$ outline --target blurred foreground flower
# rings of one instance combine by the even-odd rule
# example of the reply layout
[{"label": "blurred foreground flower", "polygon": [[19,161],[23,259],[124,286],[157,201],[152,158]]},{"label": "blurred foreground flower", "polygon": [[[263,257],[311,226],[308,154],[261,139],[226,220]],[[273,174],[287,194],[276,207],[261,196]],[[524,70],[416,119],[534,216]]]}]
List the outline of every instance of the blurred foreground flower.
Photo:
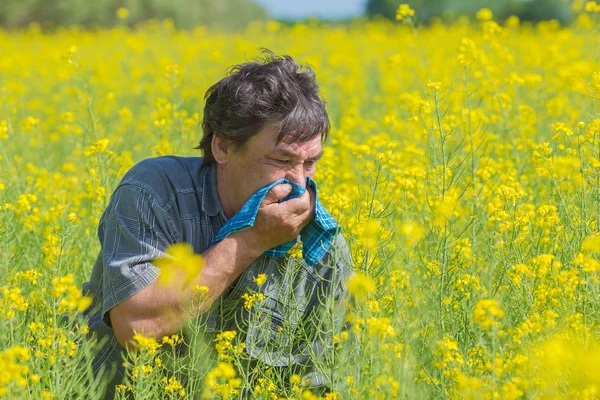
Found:
[{"label": "blurred foreground flower", "polygon": [[600,252],[600,235],[596,234],[588,237],[583,241],[582,246],[582,250],[585,252]]},{"label": "blurred foreground flower", "polygon": [[367,299],[369,295],[376,291],[376,285],[372,278],[364,274],[359,272],[350,278],[348,282],[348,292],[353,296],[359,301],[363,301]]},{"label": "blurred foreground flower", "polygon": [[408,244],[412,246],[418,242],[424,237],[425,233],[425,228],[421,225],[417,223],[413,222],[408,222],[397,226],[397,231],[401,232]]},{"label": "blurred foreground flower", "polygon": [[179,243],[173,245],[166,249],[166,253],[167,257],[162,257],[155,260],[154,265],[161,269],[159,280],[163,285],[170,285],[179,275],[184,277],[182,288],[187,287],[202,269],[204,262],[202,256],[195,254],[191,246],[186,243]]},{"label": "blurred foreground flower", "polygon": [[224,362],[221,362],[208,373],[205,379],[205,386],[202,398],[214,398],[218,396],[221,398],[227,399],[239,395],[239,388],[242,382],[240,378],[239,378],[232,364]]},{"label": "blurred foreground flower", "polygon": [[589,399],[596,398],[600,387],[600,343],[596,337],[580,337],[574,332],[567,331],[556,334],[542,343],[532,348],[529,352],[529,359],[525,366],[525,375],[530,377],[530,381],[535,384],[535,393],[542,398],[568,398]]}]

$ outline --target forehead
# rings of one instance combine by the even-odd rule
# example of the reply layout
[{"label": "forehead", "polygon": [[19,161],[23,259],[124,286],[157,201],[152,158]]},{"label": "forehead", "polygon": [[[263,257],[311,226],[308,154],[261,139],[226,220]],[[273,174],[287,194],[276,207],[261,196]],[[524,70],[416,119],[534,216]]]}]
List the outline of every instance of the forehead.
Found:
[{"label": "forehead", "polygon": [[321,151],[321,137],[320,135],[306,141],[298,142],[286,142],[283,140],[274,146],[274,151],[284,153],[292,153],[300,156],[304,155],[309,156],[315,155]]},{"label": "forehead", "polygon": [[[320,152],[322,147],[321,142],[321,135],[317,135],[309,140],[303,141],[295,141],[291,142],[284,137],[283,140],[278,141],[279,132],[274,126],[266,126],[257,136],[257,140],[262,143],[259,144],[265,152],[288,153],[292,153],[298,156],[314,156]],[[289,136],[293,139],[293,133]]]}]

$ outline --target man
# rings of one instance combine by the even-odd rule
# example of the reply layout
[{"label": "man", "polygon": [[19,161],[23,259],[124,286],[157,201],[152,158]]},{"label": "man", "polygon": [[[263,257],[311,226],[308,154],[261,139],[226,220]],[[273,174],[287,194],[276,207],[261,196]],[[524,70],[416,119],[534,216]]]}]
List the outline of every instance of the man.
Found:
[{"label": "man", "polygon": [[[84,290],[95,299],[87,313],[90,317],[90,331],[106,341],[94,360],[94,370],[116,368],[116,375],[109,390],[123,378],[122,354],[136,332],[159,339],[176,333],[186,325],[193,285],[207,286],[209,301],[199,311],[207,317],[206,331],[213,332],[232,327],[231,321],[241,315],[247,322],[252,314],[239,304],[239,299],[248,289],[265,292],[265,300],[252,312],[271,319],[271,326],[279,332],[284,324],[298,324],[328,297],[339,301],[344,292],[344,281],[351,271],[351,261],[344,238],[340,234],[320,262],[312,266],[300,260],[301,269],[291,267],[289,257],[280,258],[263,255],[267,250],[295,239],[315,216],[315,193],[309,188],[300,196],[282,202],[293,190],[290,184],[275,184],[261,203],[253,226],[231,234],[213,245],[213,240],[221,227],[234,216],[258,189],[284,178],[305,188],[307,177],[314,179],[317,162],[322,155],[322,144],[329,134],[329,120],[311,68],[303,69],[289,56],[277,57],[265,49],[265,59],[233,66],[226,77],[207,90],[203,124],[203,137],[198,147],[205,157],[181,157],[169,156],[143,160],[128,171],[117,187],[100,221],[98,233],[102,248]],[[162,255],[170,244],[188,242],[204,259],[204,267],[188,287],[159,285],[159,269],[151,262]],[[306,345],[302,351],[291,337],[276,350],[250,323],[247,327],[247,350],[250,355],[271,365],[279,366],[308,362]],[[253,281],[260,274],[266,274],[267,282],[259,288]],[[234,303],[234,313],[224,316],[218,311]],[[291,307],[282,297],[291,295],[295,301]]]}]

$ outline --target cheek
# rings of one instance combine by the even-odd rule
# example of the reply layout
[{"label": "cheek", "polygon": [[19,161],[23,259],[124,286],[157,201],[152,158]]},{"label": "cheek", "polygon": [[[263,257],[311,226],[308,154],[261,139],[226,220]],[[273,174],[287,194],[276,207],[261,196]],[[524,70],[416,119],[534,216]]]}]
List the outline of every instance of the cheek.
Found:
[{"label": "cheek", "polygon": [[265,175],[265,178],[270,182],[276,181],[282,179],[286,177],[286,170],[281,168],[281,167],[276,166],[278,167],[273,166],[275,167],[271,167]]},{"label": "cheek", "polygon": [[278,180],[284,178],[286,173],[285,169],[280,166],[266,160],[259,162],[259,166],[254,170],[257,175],[257,179],[262,183],[261,187],[267,184]]}]

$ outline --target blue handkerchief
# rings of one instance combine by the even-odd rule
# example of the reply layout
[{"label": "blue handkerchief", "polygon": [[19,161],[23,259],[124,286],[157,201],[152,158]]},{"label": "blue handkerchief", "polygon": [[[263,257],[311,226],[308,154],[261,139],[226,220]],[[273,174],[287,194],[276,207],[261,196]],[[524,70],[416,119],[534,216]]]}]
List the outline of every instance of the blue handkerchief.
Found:
[{"label": "blue handkerchief", "polygon": [[[315,217],[300,233],[301,240],[303,245],[303,259],[310,265],[317,264],[330,248],[334,238],[341,228],[333,218],[322,205],[316,194],[315,205]],[[236,214],[221,227],[212,243],[212,245],[222,240],[230,234],[253,226],[259,206],[269,190],[278,184],[285,183],[291,184],[293,188],[291,194],[280,201],[285,201],[302,195],[306,189],[296,183],[284,178],[263,187],[256,192],[242,207]],[[297,241],[293,240],[268,250],[264,255],[275,257],[284,257]],[[317,195],[316,183],[307,176],[305,185],[311,187]]]}]

